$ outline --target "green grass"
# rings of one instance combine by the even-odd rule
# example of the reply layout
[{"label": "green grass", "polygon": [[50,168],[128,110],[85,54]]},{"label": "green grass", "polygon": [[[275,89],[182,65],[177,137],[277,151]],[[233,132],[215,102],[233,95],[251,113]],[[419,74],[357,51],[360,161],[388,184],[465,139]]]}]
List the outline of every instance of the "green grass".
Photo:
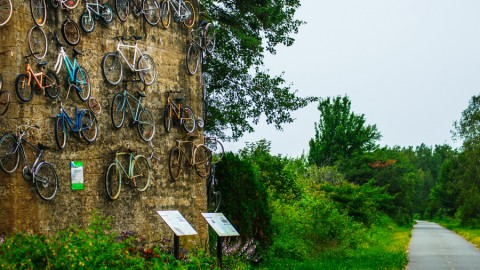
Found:
[{"label": "green grass", "polygon": [[328,250],[321,253],[315,258],[300,262],[286,259],[273,259],[261,265],[260,269],[360,269],[404,269],[408,261],[408,256],[406,252],[411,234],[411,227],[400,227],[390,224],[387,226],[372,228],[366,244],[356,249],[338,250]]},{"label": "green grass", "polygon": [[438,223],[442,226],[451,230],[455,232],[463,237],[468,241],[474,244],[475,246],[480,247],[480,228],[475,228],[463,226],[461,225],[459,220],[453,219],[444,219],[440,220],[433,220]]}]

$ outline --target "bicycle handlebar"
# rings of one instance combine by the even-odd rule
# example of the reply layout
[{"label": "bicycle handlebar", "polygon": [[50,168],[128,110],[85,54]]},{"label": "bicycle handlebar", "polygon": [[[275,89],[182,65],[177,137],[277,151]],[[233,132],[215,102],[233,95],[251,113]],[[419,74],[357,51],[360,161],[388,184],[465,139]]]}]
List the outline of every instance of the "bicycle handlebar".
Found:
[{"label": "bicycle handlebar", "polygon": [[30,57],[36,55],[34,54],[38,54],[38,52],[33,52],[30,54],[23,57],[26,59],[28,59]]},{"label": "bicycle handlebar", "polygon": [[[33,125],[28,124],[25,124],[17,126],[17,132],[18,134],[22,133],[24,134],[31,128],[39,129],[39,126],[35,124]],[[22,129],[25,128],[25,130]]]}]

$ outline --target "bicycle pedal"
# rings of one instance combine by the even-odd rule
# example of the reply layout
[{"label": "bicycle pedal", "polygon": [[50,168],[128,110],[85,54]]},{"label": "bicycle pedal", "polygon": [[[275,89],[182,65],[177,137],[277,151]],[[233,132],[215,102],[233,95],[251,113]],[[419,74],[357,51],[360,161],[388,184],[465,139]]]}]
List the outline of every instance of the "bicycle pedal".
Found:
[{"label": "bicycle pedal", "polygon": [[31,175],[27,166],[25,166],[22,170],[22,175],[25,180],[32,180],[32,179]]}]

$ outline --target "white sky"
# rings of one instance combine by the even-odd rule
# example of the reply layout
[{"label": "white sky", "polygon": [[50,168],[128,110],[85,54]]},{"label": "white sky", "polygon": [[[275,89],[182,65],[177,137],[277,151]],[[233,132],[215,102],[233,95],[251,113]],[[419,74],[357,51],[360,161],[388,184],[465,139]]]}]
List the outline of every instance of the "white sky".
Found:
[{"label": "white sky", "polygon": [[[375,124],[382,135],[380,145],[418,146],[422,143],[429,145],[448,143],[453,146],[459,146],[459,142],[454,143],[451,138],[452,123],[458,119],[472,96],[480,93],[480,0],[302,0],[302,6],[297,13],[297,18],[307,22],[294,37],[296,41],[292,47],[279,47],[276,55],[267,55],[265,63],[271,74],[279,74],[285,70],[284,78],[293,84],[293,89],[298,89],[299,96],[326,96],[348,95],[352,103],[352,110],[358,114],[364,114],[369,124]],[[294,113],[296,122],[284,126],[283,133],[263,123],[256,126],[254,133],[245,135],[238,143],[225,143],[225,150],[235,152],[245,146],[245,142],[254,142],[264,138],[272,142],[272,154],[295,157],[308,152],[308,141],[314,137],[314,123],[321,119],[316,103]]]}]

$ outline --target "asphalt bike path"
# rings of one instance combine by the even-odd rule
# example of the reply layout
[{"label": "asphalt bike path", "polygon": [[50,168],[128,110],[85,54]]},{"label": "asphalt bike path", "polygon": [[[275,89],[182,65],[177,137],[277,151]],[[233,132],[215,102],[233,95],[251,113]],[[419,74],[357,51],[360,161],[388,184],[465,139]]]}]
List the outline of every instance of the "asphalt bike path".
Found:
[{"label": "asphalt bike path", "polygon": [[417,224],[413,227],[412,236],[409,247],[409,263],[407,267],[408,270],[455,270],[480,269],[480,250],[460,236],[449,230],[442,227],[436,223],[423,221],[417,221]]}]

